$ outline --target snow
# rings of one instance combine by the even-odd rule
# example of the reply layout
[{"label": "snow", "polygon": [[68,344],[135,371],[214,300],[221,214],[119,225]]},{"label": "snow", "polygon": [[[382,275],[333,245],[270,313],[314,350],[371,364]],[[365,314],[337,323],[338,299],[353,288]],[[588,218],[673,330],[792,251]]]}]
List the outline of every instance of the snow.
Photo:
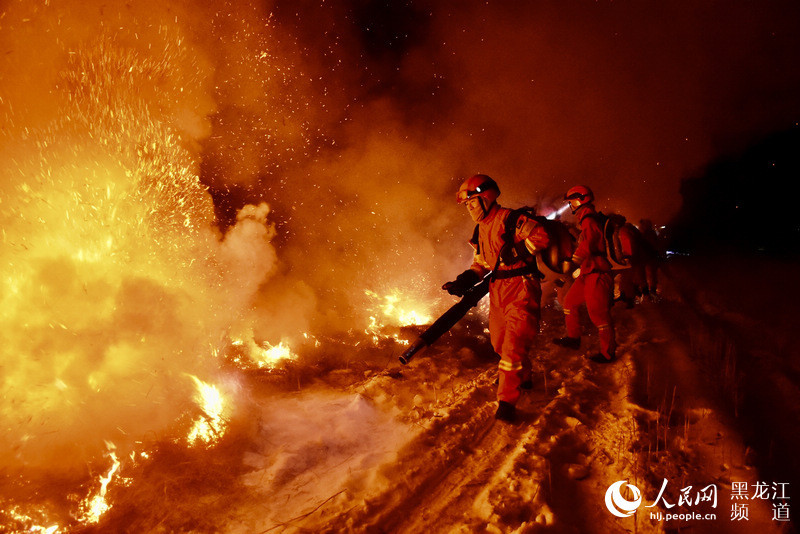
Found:
[{"label": "snow", "polygon": [[[706,286],[704,306],[684,300],[682,294],[699,295],[683,266],[673,265],[673,271],[663,278],[660,302],[646,301],[629,310],[620,305],[614,309],[621,360],[601,367],[584,359],[582,354],[553,346],[548,342],[564,328],[558,307],[550,300],[544,310],[541,335],[533,349],[536,380],[534,390],[524,393],[518,406],[520,420],[512,425],[493,420],[495,365],[480,314],[471,316],[405,368],[396,364],[368,369],[368,378],[338,387],[321,376],[317,387],[332,389],[327,401],[316,392],[298,392],[282,416],[260,426],[282,446],[264,447],[246,480],[274,477],[277,470],[290,470],[294,481],[276,493],[269,483],[270,502],[292,503],[280,521],[271,523],[264,511],[240,510],[260,515],[264,531],[297,532],[664,532],[688,527],[693,532],[790,532],[791,523],[775,520],[773,499],[749,499],[747,519],[732,520],[732,483],[763,484],[794,481],[773,472],[759,472],[754,445],[746,444],[735,411],[728,411],[713,385],[725,380],[708,372],[709,359],[725,345],[701,324],[708,313],[734,318],[731,328],[754,327],[757,319],[714,305],[715,288]],[[617,518],[604,505],[605,491],[616,481],[625,481],[642,490],[643,503],[632,517]],[[655,520],[653,513],[716,513],[716,520]],[[713,484],[718,502],[685,503]],[[597,343],[596,335],[587,321],[587,347]],[[664,496],[655,502],[666,479]],[[305,490],[314,480],[318,491]]]},{"label": "snow", "polygon": [[[791,507],[798,470],[790,451],[796,450],[797,409],[796,350],[786,343],[788,319],[754,306],[746,290],[762,290],[744,283],[755,271],[743,266],[742,275],[708,276],[699,259],[671,260],[662,279],[660,301],[614,307],[619,361],[605,366],[587,361],[584,353],[555,346],[549,341],[563,333],[563,315],[547,290],[540,335],[531,351],[534,362],[534,388],[523,393],[518,405],[519,420],[512,425],[494,420],[496,364],[485,327],[485,310],[473,312],[434,345],[403,366],[396,360],[403,347],[390,343],[378,350],[364,350],[341,366],[293,362],[284,375],[245,371],[239,378],[237,412],[223,441],[207,450],[190,452],[177,448],[155,451],[152,466],[123,470],[131,486],[108,488],[113,506],[97,527],[97,531],[290,532],[415,533],[419,532],[494,533],[560,532],[591,533],[638,532],[792,533],[792,522],[776,520],[777,505]],[[608,487],[620,481],[640,489],[642,502],[631,516],[615,517],[605,505]],[[599,341],[587,319],[584,351],[591,352]],[[783,483],[788,500],[771,496],[775,483]],[[792,311],[790,296],[779,296],[785,313]],[[748,499],[733,496],[746,482]],[[731,300],[727,288],[736,286],[742,295]],[[768,487],[771,491],[756,498],[754,491]],[[711,496],[713,486],[717,503],[698,499]],[[753,392],[750,383],[771,386]],[[697,518],[706,513],[716,513],[714,520]],[[737,507],[747,504],[746,520]]]},{"label": "snow", "polygon": [[379,466],[396,460],[397,452],[413,435],[405,426],[396,424],[390,415],[381,411],[361,395],[327,392],[283,399],[274,399],[264,410],[259,428],[258,451],[245,453],[243,460],[253,470],[242,477],[243,483],[277,506],[264,510],[269,512],[258,519],[265,525],[286,522],[330,497],[330,488],[354,491],[361,487],[368,487],[373,491],[385,491],[389,483],[375,470]]}]

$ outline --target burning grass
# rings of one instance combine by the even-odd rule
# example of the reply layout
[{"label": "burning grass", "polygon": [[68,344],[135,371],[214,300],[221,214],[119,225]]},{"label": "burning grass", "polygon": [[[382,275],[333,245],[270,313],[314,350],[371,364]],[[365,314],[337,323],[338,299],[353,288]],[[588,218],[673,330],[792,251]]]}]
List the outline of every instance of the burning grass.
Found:
[{"label": "burning grass", "polygon": [[187,447],[181,443],[167,441],[158,443],[149,460],[138,466],[124,470],[124,475],[136,481],[128,486],[113,486],[108,494],[108,498],[114,506],[96,525],[79,528],[78,532],[218,532],[221,518],[246,496],[239,479],[246,469],[240,461],[241,451],[252,445],[246,432],[237,431],[234,424],[232,431],[213,448]]}]

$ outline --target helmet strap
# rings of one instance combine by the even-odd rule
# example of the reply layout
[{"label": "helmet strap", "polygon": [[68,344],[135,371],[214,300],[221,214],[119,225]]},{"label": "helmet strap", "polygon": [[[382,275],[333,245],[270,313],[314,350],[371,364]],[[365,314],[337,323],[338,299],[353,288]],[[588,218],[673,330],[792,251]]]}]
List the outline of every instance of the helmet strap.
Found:
[{"label": "helmet strap", "polygon": [[488,213],[488,209],[483,198],[479,196],[478,199],[480,205],[483,213],[483,217],[485,217]]},{"label": "helmet strap", "polygon": [[580,210],[592,204],[592,202],[589,202],[581,204],[576,208],[571,209],[573,215],[577,214]]}]

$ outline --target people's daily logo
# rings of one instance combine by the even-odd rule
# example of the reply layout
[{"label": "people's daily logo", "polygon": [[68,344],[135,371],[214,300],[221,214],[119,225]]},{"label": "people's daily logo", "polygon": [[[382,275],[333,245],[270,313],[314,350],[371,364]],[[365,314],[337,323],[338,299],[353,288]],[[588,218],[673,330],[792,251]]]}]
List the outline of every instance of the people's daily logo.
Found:
[{"label": "people's daily logo", "polygon": [[[657,496],[651,504],[643,504],[643,497],[640,489],[624,480],[616,481],[608,487],[605,493],[605,505],[609,512],[616,517],[623,518],[631,517],[642,506],[646,509],[650,508],[649,520],[659,522],[714,521],[721,518],[718,508],[719,497],[717,484],[697,485],[688,485],[674,492],[667,493],[668,480],[664,478]],[[731,506],[730,521],[751,521],[750,508],[766,509],[772,506],[772,521],[781,522],[791,522],[790,511],[791,498],[788,492],[789,482],[768,482],[759,480],[754,482],[746,481],[732,481],[730,498]]]},{"label": "people's daily logo", "polygon": [[[627,484],[627,480],[622,480],[614,483],[608,488],[605,494],[605,503],[608,510],[614,515],[622,518],[632,516],[642,503],[642,497],[641,492],[635,485]],[[622,494],[622,485],[626,485],[632,495],[633,500],[626,499]]]}]

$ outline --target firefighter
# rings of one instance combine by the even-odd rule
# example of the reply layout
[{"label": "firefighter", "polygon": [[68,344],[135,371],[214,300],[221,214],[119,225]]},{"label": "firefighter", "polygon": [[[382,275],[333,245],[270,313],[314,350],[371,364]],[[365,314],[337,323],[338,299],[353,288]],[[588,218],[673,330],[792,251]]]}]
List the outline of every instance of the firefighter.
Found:
[{"label": "firefighter", "polygon": [[501,192],[496,182],[487,175],[478,174],[464,180],[457,193],[457,203],[465,204],[470,216],[477,223],[471,242],[474,252],[473,265],[452,281],[445,283],[442,288],[451,294],[461,296],[491,271],[489,325],[491,344],[500,357],[497,395],[498,407],[495,415],[497,419],[510,422],[514,420],[521,387],[529,390],[531,386],[531,364],[528,352],[539,329],[541,294],[540,276],[533,253],[548,246],[548,237],[542,226],[535,220],[518,211],[501,207],[496,201]]},{"label": "firefighter", "polygon": [[564,274],[555,281],[556,290],[555,307],[563,311],[563,305],[566,296],[574,280],[572,276],[573,269],[571,259],[574,252],[577,241],[580,234],[580,230],[575,224],[562,223],[567,227],[572,239],[569,244],[569,251],[567,255],[570,259],[567,265],[563,267]]},{"label": "firefighter", "polygon": [[581,231],[577,247],[572,259],[576,267],[573,275],[575,279],[564,300],[563,306],[565,317],[567,336],[553,340],[555,344],[575,350],[580,349],[581,333],[579,310],[581,305],[585,305],[591,321],[598,329],[600,344],[600,353],[592,355],[589,359],[598,363],[610,363],[616,359],[616,345],[614,327],[611,316],[611,309],[613,294],[613,280],[611,272],[612,267],[606,255],[606,247],[602,228],[596,217],[593,192],[587,186],[579,185],[570,189],[565,196],[578,223]]},{"label": "firefighter", "polygon": [[637,283],[640,275],[644,270],[644,264],[641,258],[641,243],[642,237],[637,228],[632,224],[621,214],[608,213],[608,218],[614,220],[618,230],[620,262],[627,267],[614,271],[614,283],[613,302],[619,301],[624,302],[627,308],[633,308],[637,291]]},{"label": "firefighter", "polygon": [[658,300],[658,273],[659,265],[662,254],[660,243],[660,239],[651,220],[641,218],[639,228],[644,240],[646,253],[645,260],[645,278],[642,290],[642,297],[648,297],[655,302]]}]

